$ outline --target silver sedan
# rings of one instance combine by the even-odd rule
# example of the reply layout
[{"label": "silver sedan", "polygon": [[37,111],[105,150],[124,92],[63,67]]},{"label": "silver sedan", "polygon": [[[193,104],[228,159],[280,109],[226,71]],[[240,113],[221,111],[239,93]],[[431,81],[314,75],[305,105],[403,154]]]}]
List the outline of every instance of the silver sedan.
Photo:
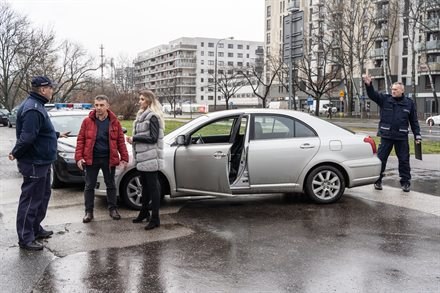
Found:
[{"label": "silver sedan", "polygon": [[[321,119],[302,112],[287,110],[265,109],[238,109],[210,113],[196,118],[165,136],[164,141],[164,168],[160,174],[162,194],[172,197],[195,195],[231,196],[240,194],[304,192],[316,203],[332,203],[338,200],[347,188],[375,183],[379,176],[381,164],[376,154],[376,146],[374,140],[367,135],[357,134]],[[132,160],[126,170],[117,169],[116,182],[119,194],[129,207],[139,209],[141,205],[141,186],[138,173]],[[102,175],[98,179],[96,194],[105,195],[105,185]]]}]

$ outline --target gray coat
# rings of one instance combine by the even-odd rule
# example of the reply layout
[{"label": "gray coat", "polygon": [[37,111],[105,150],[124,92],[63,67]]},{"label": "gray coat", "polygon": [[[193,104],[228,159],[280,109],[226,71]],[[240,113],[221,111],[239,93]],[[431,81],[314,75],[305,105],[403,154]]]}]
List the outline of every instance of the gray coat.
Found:
[{"label": "gray coat", "polygon": [[161,120],[158,115],[152,112],[149,108],[143,112],[139,114],[134,122],[133,127],[133,136],[140,135],[150,137],[150,120],[152,116],[156,116],[159,122],[159,135],[158,139],[156,143],[152,144],[137,142],[133,142],[133,156],[135,161],[136,167],[139,171],[145,171],[149,172],[156,171],[163,169],[163,141],[164,133],[163,124]]}]

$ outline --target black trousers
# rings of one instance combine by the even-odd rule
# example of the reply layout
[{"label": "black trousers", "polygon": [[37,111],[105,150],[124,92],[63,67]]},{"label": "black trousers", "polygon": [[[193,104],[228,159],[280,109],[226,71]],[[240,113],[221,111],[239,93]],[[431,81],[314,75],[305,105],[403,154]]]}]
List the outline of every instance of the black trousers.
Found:
[{"label": "black trousers", "polygon": [[19,243],[25,245],[35,240],[35,238],[43,228],[41,227],[41,223],[46,215],[47,209],[51,194],[50,178],[51,174],[50,164],[42,165],[37,165],[20,162],[18,162],[18,167],[20,172],[23,176],[23,182],[21,188],[22,192],[20,198],[17,213],[16,225]]},{"label": "black trousers", "polygon": [[396,154],[398,158],[398,167],[400,179],[400,184],[410,183],[411,178],[410,169],[410,160],[409,147],[408,140],[396,140],[384,138],[381,138],[381,142],[379,146],[378,153],[378,158],[382,161],[380,177],[377,181],[381,181],[384,176],[384,172],[385,170],[388,157],[394,146]]},{"label": "black trousers", "polygon": [[151,204],[152,214],[151,221],[159,222],[160,195],[160,184],[158,178],[158,171],[148,172],[140,171],[140,175],[142,187],[142,210],[147,212],[149,203],[151,200]]},{"label": "black trousers", "polygon": [[99,170],[102,170],[104,176],[104,180],[106,185],[107,197],[107,201],[109,210],[117,208],[117,200],[115,182],[115,167],[109,167],[109,158],[94,158],[92,165],[85,166],[85,188],[84,192],[85,204],[85,212],[93,212],[94,207],[95,189]]}]

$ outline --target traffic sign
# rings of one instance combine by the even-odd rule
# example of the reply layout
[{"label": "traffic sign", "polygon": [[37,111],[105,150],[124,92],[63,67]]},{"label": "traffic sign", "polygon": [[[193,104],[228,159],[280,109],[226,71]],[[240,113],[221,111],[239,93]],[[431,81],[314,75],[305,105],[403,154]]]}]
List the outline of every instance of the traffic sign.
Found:
[{"label": "traffic sign", "polygon": [[344,97],[345,94],[343,90],[340,90],[339,95],[340,97]]}]

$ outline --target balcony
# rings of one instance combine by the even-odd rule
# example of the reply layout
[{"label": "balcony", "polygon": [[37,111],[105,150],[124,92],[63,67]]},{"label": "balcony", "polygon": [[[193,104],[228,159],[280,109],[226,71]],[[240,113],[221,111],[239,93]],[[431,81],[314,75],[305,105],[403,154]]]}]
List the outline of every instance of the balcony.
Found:
[{"label": "balcony", "polygon": [[384,48],[375,48],[377,49],[373,49],[370,54],[370,58],[376,59],[383,58],[384,56]]},{"label": "balcony", "polygon": [[382,10],[377,10],[376,13],[376,19],[378,20],[387,19],[389,14],[389,11],[386,9],[380,9]]},{"label": "balcony", "polygon": [[436,51],[440,50],[440,40],[434,40],[432,41],[428,41],[425,43],[418,43],[416,47],[418,51]]},{"label": "balcony", "polygon": [[369,75],[371,75],[373,77],[383,76],[384,74],[384,68],[382,67],[379,67],[375,68],[369,68],[368,71]]},{"label": "balcony", "polygon": [[428,19],[425,24],[425,31],[436,31],[440,30],[440,19],[436,18],[432,19]]},{"label": "balcony", "polygon": [[[430,73],[433,74],[433,73],[437,74],[440,73],[440,63],[438,62],[428,62],[428,66],[424,64],[420,64],[418,67],[418,70],[420,75],[426,75]],[[429,65],[429,69],[428,71],[428,67]]]}]

